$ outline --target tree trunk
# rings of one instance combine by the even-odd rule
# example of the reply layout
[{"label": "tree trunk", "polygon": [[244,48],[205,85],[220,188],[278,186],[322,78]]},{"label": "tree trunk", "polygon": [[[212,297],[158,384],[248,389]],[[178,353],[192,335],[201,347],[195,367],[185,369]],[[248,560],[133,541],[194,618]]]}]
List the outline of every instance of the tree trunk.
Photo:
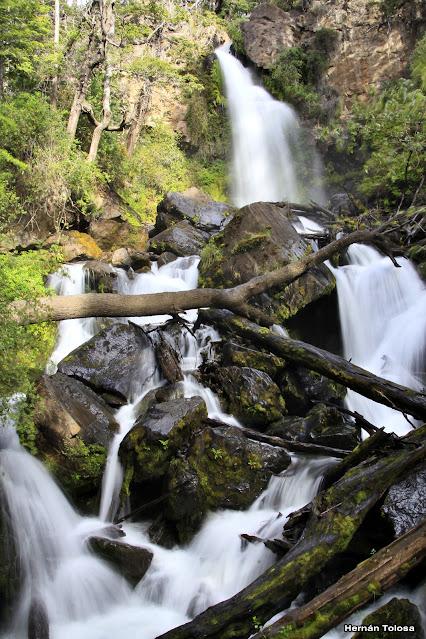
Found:
[{"label": "tree trunk", "polygon": [[[54,7],[54,50],[56,55],[58,55],[60,39],[60,0],[55,0]],[[51,102],[52,106],[56,108],[57,104],[58,94],[58,63],[56,62],[55,76],[53,77],[52,82]]]},{"label": "tree trunk", "polygon": [[0,101],[2,101],[4,97],[4,74],[5,70],[4,59],[3,57],[0,57]]},{"label": "tree trunk", "polygon": [[111,85],[110,87],[112,71],[110,64],[107,62],[104,76],[103,97],[102,120],[96,124],[92,136],[91,144],[87,158],[87,161],[92,162],[96,160],[100,141],[103,132],[107,129],[111,122],[112,113],[111,112]]},{"label": "tree trunk", "polygon": [[426,520],[422,523],[360,564],[336,583],[307,604],[288,613],[278,621],[254,635],[251,639],[279,639],[283,636],[287,639],[318,639],[345,619],[355,611],[381,596],[381,594],[396,584],[426,557]]},{"label": "tree trunk", "polygon": [[379,377],[347,361],[343,358],[306,343],[288,338],[281,337],[272,332],[245,319],[223,311],[208,310],[202,312],[201,316],[226,331],[230,331],[248,339],[254,343],[292,362],[317,372],[375,401],[420,419],[426,420],[426,394],[412,390],[390,381]]},{"label": "tree trunk", "polygon": [[[264,623],[274,615],[287,608],[299,593],[303,591],[314,576],[318,575],[332,558],[345,550],[367,514],[393,483],[415,464],[426,457],[426,442],[416,448],[406,447],[380,459],[374,458],[352,469],[335,484],[317,496],[312,503],[310,515],[302,537],[281,560],[266,571],[255,581],[233,597],[208,609],[189,623],[165,633],[160,639],[242,639],[250,636],[258,623]],[[426,431],[426,425],[417,431],[419,435],[424,438]]]},{"label": "tree trunk", "polygon": [[152,92],[152,87],[151,83],[148,79],[144,83],[139,95],[138,102],[135,109],[135,113],[128,131],[126,142],[127,155],[132,156],[140,136],[140,133],[145,117],[150,105]]}]

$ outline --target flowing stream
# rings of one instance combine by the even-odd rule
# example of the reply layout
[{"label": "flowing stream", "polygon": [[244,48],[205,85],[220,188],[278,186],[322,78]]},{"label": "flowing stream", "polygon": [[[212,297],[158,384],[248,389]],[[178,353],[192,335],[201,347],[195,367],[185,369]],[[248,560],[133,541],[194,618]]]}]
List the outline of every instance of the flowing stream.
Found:
[{"label": "flowing stream", "polygon": [[[89,551],[86,538],[93,533],[100,534],[117,511],[122,475],[118,455],[120,443],[132,427],[137,415],[137,405],[147,392],[166,383],[157,369],[153,347],[145,348],[130,402],[115,413],[121,429],[111,443],[103,481],[100,511],[98,518],[81,517],[72,507],[44,467],[21,447],[11,424],[0,429],[1,490],[5,509],[19,550],[22,585],[12,626],[3,639],[26,639],[28,611],[34,599],[43,603],[47,611],[52,639],[152,639],[242,589],[273,563],[275,556],[261,544],[244,544],[239,534],[259,534],[264,537],[278,536],[288,514],[310,501],[317,492],[322,475],[333,459],[293,456],[291,465],[283,474],[273,477],[264,492],[246,512],[226,510],[210,514],[190,544],[169,550],[149,542],[147,524],[125,523],[126,542],[151,549],[154,556],[150,569],[133,591],[127,582]],[[333,270],[337,280],[345,356],[375,372],[417,389],[422,385],[426,306],[425,288],[408,260],[400,260],[400,270],[372,249],[355,246],[349,250],[349,265]],[[272,99],[264,89],[256,85],[250,73],[223,47],[216,52],[224,74],[233,134],[233,199],[238,206],[256,201],[300,200],[303,196],[293,156],[300,145],[298,137],[299,126],[293,109]],[[195,332],[183,328],[175,337],[175,345],[182,358],[184,396],[201,396],[206,403],[210,417],[239,426],[234,416],[224,414],[214,393],[200,384],[193,373],[220,338],[213,328],[201,325]],[[125,271],[116,269],[118,292],[130,294],[190,290],[197,287],[199,257],[180,258],[160,268],[154,263],[149,273],[137,274],[131,280]],[[97,333],[97,319],[64,321],[60,323],[58,340],[48,368],[52,374],[63,357]],[[349,392],[348,405],[379,425],[404,433],[411,426],[396,413]],[[50,284],[61,295],[84,293],[90,288],[84,264],[70,264],[51,278]],[[131,318],[135,323],[152,328],[162,325],[169,317]],[[300,230],[320,231],[315,223],[302,217]],[[187,311],[184,315],[191,327],[197,318],[197,311]]]}]

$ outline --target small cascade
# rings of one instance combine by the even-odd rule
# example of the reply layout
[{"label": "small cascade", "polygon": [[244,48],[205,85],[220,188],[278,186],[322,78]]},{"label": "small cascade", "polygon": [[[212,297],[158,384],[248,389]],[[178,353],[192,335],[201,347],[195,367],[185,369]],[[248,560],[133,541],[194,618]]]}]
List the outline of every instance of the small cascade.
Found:
[{"label": "small cascade", "polygon": [[[223,74],[231,123],[233,148],[232,163],[232,198],[235,205],[241,207],[247,204],[261,201],[270,202],[287,201],[300,203],[312,199],[323,204],[325,200],[321,184],[321,161],[314,148],[309,148],[309,152],[303,148],[302,133],[297,117],[293,109],[288,105],[273,99],[265,89],[257,85],[251,72],[242,65],[229,51],[229,45],[224,45],[215,51]],[[306,189],[306,179],[311,182]],[[298,168],[303,177],[299,175]]]},{"label": "small cascade", "polygon": [[[412,264],[406,258],[396,258],[400,267],[396,268],[388,258],[383,256],[373,248],[361,245],[353,245],[348,250],[349,264],[336,269],[331,267],[336,278],[345,357],[354,363],[380,376],[416,390],[421,390],[425,383],[424,363],[426,354],[426,288]],[[405,417],[399,412],[349,391],[347,397],[348,408],[360,413],[371,423],[402,435],[413,428]]]},{"label": "small cascade", "polygon": [[[80,319],[63,320],[59,323],[57,340],[55,348],[51,356],[47,366],[47,372],[53,374],[56,370],[57,364],[67,355],[86,341],[93,337],[96,332],[96,318],[84,318]],[[51,288],[59,295],[76,295],[84,293],[89,289],[89,275],[83,262],[74,264],[65,264],[60,271],[55,273],[49,277],[47,284]]]}]

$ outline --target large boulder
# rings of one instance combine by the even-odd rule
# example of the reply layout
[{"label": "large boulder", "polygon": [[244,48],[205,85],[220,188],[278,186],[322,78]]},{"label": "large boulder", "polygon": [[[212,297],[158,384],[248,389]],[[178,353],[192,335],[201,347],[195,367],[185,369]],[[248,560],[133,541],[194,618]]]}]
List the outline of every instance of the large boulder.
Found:
[{"label": "large boulder", "polygon": [[184,192],[172,192],[168,193],[158,206],[155,230],[158,233],[179,221],[186,220],[190,222],[196,227],[204,231],[212,232],[220,230],[229,221],[232,210],[230,206],[225,203],[213,201],[210,197],[195,188],[192,188]]},{"label": "large boulder", "polygon": [[262,3],[254,9],[248,21],[243,23],[241,28],[243,33],[245,54],[257,66],[261,68],[268,69],[272,66],[283,49],[294,46],[295,42],[295,32],[297,28],[296,23],[291,14],[272,4]]},{"label": "large boulder", "polygon": [[227,410],[248,426],[261,427],[265,428],[268,424],[280,419],[286,411],[285,402],[277,385],[267,373],[253,368],[233,366],[226,367],[214,367],[208,375],[208,381],[219,394],[224,401]]},{"label": "large boulder", "polygon": [[[389,639],[392,637],[402,637],[405,639],[424,639],[425,635],[423,628],[423,624],[420,612],[417,606],[405,598],[398,598],[394,597],[384,605],[379,608],[368,615],[363,619],[360,625],[367,629],[356,632],[351,639]],[[384,625],[395,627],[401,626],[401,630],[391,631],[384,628]],[[370,626],[374,630],[368,630]],[[378,631],[373,627],[379,627]]]},{"label": "large boulder", "polygon": [[294,440],[304,442],[310,442],[315,444],[348,450],[351,450],[360,443],[360,435],[359,430],[353,422],[341,414],[337,409],[320,404],[318,404],[307,413],[306,417],[284,417],[281,421],[271,425],[268,429],[268,434],[280,436],[284,439]]},{"label": "large boulder", "polygon": [[69,262],[85,260],[99,260],[102,256],[102,252],[101,248],[93,237],[85,232],[74,231],[62,231],[48,237],[44,244],[47,248],[56,245],[61,247],[63,258],[65,262]]},{"label": "large boulder", "polygon": [[[125,324],[117,323],[97,333],[94,337],[71,353],[58,364],[58,371],[64,374],[75,378],[83,382],[101,394],[106,393],[109,401],[118,404],[130,401],[140,381],[144,357],[144,349],[150,348],[150,343],[140,328],[133,324]],[[147,376],[153,371],[146,371]]]},{"label": "large boulder", "polygon": [[[311,246],[299,236],[286,216],[284,208],[270,203],[259,202],[245,206],[237,212],[222,232],[212,238],[201,255],[200,270],[200,282],[203,286],[227,288],[246,282],[255,276],[277,269],[304,256],[311,250]],[[272,312],[282,321],[294,315],[302,308],[332,291],[335,285],[334,277],[325,265],[311,269],[293,283],[281,289],[277,287],[274,292],[262,295],[259,299],[263,310]]]},{"label": "large boulder", "polygon": [[426,464],[423,463],[415,469],[404,479],[393,485],[388,492],[381,509],[381,513],[385,520],[391,527],[394,536],[399,537],[426,518]]},{"label": "large boulder", "polygon": [[118,425],[108,405],[89,388],[82,383],[61,373],[57,373],[51,377],[46,375],[41,378],[38,387],[38,397],[34,418],[38,433],[36,444],[42,459],[56,476],[61,484],[73,498],[85,496],[95,496],[101,484],[109,445],[112,438],[118,430]]},{"label": "large boulder", "polygon": [[200,254],[210,235],[206,232],[196,228],[192,224],[185,220],[183,220],[168,228],[156,235],[151,239],[149,244],[150,248],[154,253],[159,254],[166,252],[170,252],[180,257],[195,255]]},{"label": "large boulder", "polygon": [[282,449],[251,440],[244,436],[238,427],[225,426],[213,428],[207,426],[197,431],[187,452],[175,458],[169,466],[167,476],[167,488],[170,493],[165,513],[167,519],[173,521],[176,526],[180,541],[187,541],[199,525],[207,511],[221,508],[246,509],[266,487],[271,476],[280,473],[288,467],[291,461],[289,455]]},{"label": "large boulder", "polygon": [[113,540],[102,537],[95,536],[89,538],[89,545],[92,551],[108,562],[126,578],[134,586],[143,578],[150,566],[153,558],[153,553],[147,548],[131,545],[121,541]]},{"label": "large boulder", "polygon": [[[200,427],[202,422],[207,416],[207,410],[204,401],[199,397],[193,397],[189,399],[177,399],[149,405],[147,411],[142,413],[131,430],[124,439],[120,450],[120,454],[124,464],[127,480],[127,484],[131,481],[138,483],[163,477],[166,473],[171,459],[181,447],[187,446],[195,429]],[[125,483],[124,490],[129,488]]]}]

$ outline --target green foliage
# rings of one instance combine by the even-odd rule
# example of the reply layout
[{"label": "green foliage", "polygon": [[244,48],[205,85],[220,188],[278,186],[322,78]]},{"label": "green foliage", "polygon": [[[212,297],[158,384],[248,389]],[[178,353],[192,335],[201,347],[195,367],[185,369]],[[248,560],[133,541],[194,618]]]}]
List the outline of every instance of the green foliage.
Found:
[{"label": "green foliage", "polygon": [[17,393],[25,394],[28,401],[21,400],[14,407],[14,418],[18,423],[18,430],[23,440],[30,449],[34,446],[35,433],[31,418],[31,398],[35,381],[46,365],[47,358],[53,348],[56,332],[56,325],[45,323],[28,326],[18,325],[11,315],[9,304],[15,300],[30,300],[34,306],[42,295],[46,295],[45,277],[59,266],[61,256],[56,250],[49,251],[31,251],[19,254],[0,254],[0,278],[2,285],[0,292],[0,342],[2,346],[2,356],[0,364],[0,415],[9,412],[8,398]]},{"label": "green foliage", "polygon": [[319,118],[321,114],[320,96],[317,89],[318,83],[328,66],[330,56],[335,49],[337,38],[337,32],[331,29],[323,28],[316,31],[310,44],[299,47],[291,47],[283,50],[272,67],[269,74],[264,78],[265,84],[271,93],[279,100],[290,102],[308,118]]},{"label": "green foliage", "polygon": [[413,57],[412,64],[412,76],[413,78],[424,92],[426,92],[426,34],[420,39],[416,46]]},{"label": "green foliage", "polygon": [[70,140],[66,133],[63,115],[51,107],[44,97],[38,94],[18,93],[17,96],[0,103],[0,137],[3,147],[0,151],[0,223],[7,224],[20,215],[27,213],[36,225],[58,227],[65,222],[67,215],[77,209],[85,213],[90,213],[93,208],[94,193],[98,182],[102,179],[102,174],[97,167],[85,161],[85,157],[75,142]]},{"label": "green foliage", "polygon": [[10,85],[16,85],[23,81],[33,80],[37,75],[43,55],[47,52],[51,37],[51,27],[48,13],[49,9],[48,3],[41,0],[0,0],[0,23],[1,27],[0,46],[0,65],[3,70],[3,81],[7,84],[0,86],[0,92]]}]

